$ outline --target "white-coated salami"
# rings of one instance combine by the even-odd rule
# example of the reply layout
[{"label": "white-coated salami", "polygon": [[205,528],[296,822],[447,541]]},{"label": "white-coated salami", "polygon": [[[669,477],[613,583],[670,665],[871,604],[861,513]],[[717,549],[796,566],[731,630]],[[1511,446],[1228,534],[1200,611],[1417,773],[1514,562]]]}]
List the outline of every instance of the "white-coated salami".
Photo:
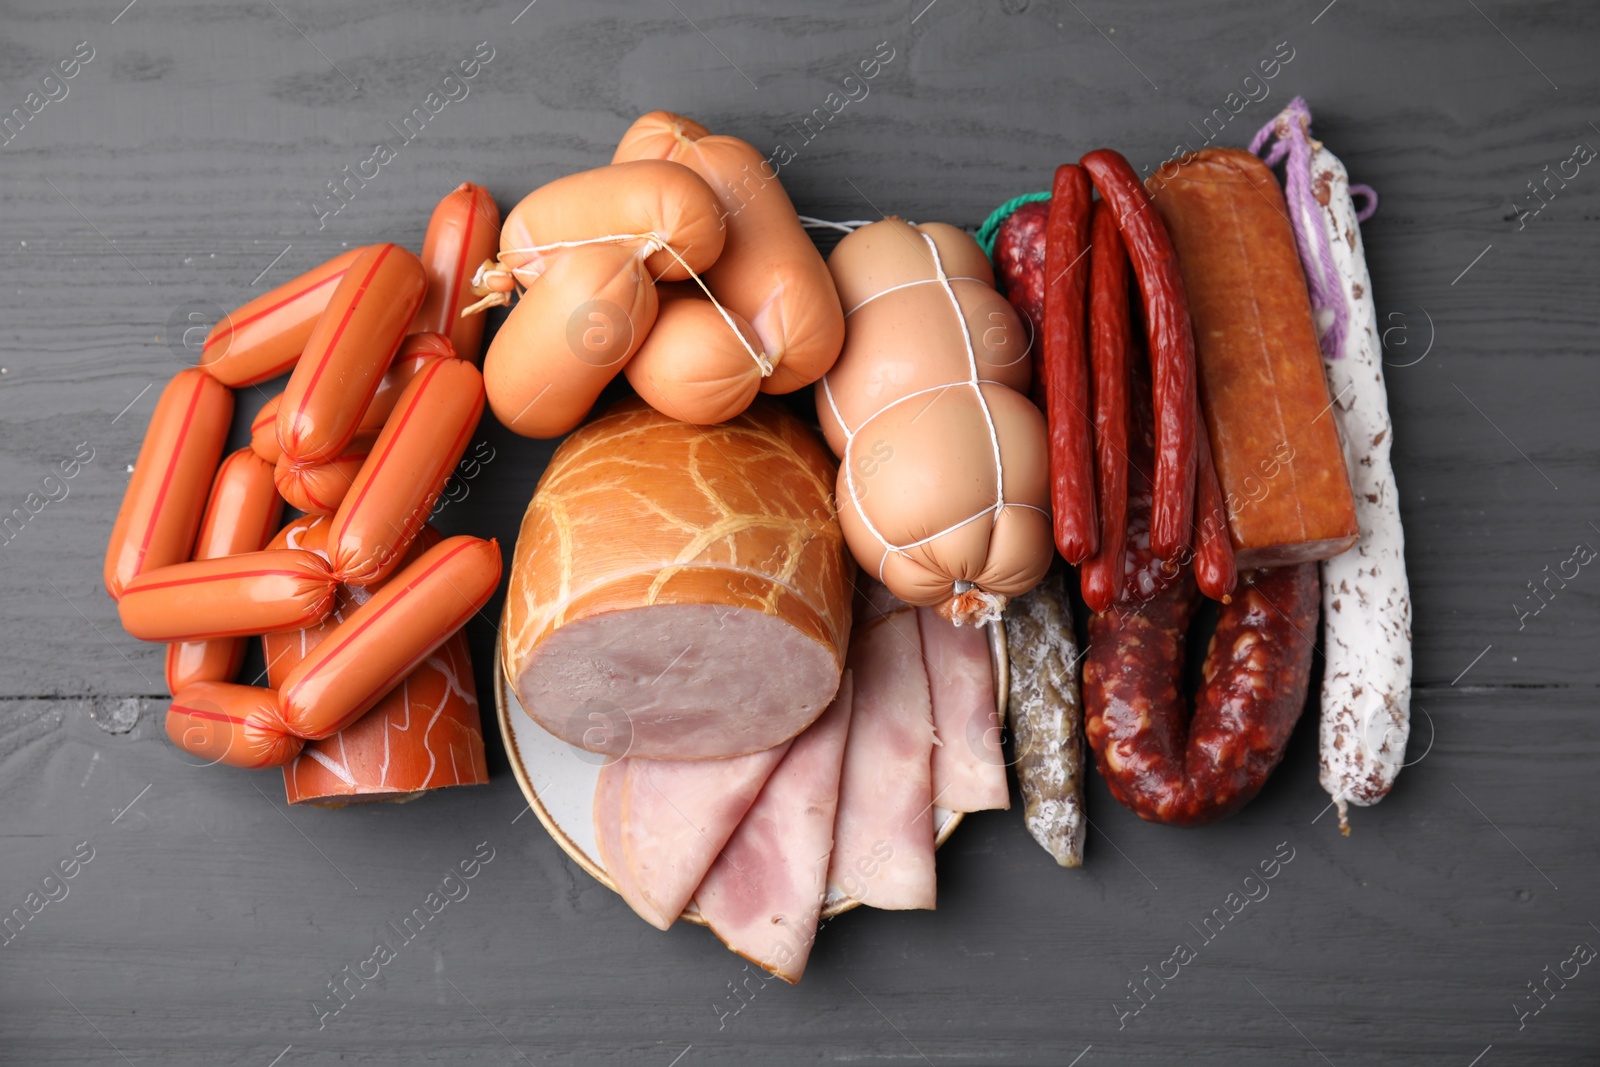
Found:
[{"label": "white-coated salami", "polygon": [[[1361,534],[1352,549],[1321,564],[1326,665],[1321,692],[1320,781],[1337,808],[1341,830],[1348,835],[1348,805],[1371,806],[1387,794],[1403,764],[1409,729],[1412,663],[1410,601],[1397,489],[1390,459],[1392,432],[1383,373],[1381,340],[1356,210],[1343,164],[1319,142],[1309,141],[1309,197],[1290,197],[1291,209],[1302,212],[1304,232],[1325,234],[1344,307],[1343,337],[1333,332],[1337,358],[1324,358],[1334,417],[1343,441]],[[1277,121],[1288,136],[1310,136],[1293,107]],[[1319,311],[1319,328],[1326,334],[1331,322]]]}]

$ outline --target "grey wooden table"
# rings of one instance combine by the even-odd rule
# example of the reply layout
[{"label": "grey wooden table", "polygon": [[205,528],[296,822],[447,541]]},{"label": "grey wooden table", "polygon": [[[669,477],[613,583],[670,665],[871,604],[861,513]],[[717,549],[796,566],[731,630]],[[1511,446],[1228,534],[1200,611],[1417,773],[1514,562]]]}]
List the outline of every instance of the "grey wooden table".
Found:
[{"label": "grey wooden table", "polygon": [[[452,4],[21,0],[0,7],[0,303],[0,514],[27,513],[0,541],[6,640],[0,671],[0,913],[48,891],[55,898],[0,947],[0,1061],[21,1064],[779,1064],[858,1061],[957,1064],[1571,1064],[1600,1062],[1600,969],[1567,962],[1600,940],[1594,761],[1600,753],[1600,574],[1590,567],[1536,603],[1528,588],[1600,536],[1597,321],[1600,170],[1546,182],[1581,142],[1600,148],[1594,5],[1473,0],[1142,3],[955,0],[770,5],[483,0]],[[101,552],[159,385],[187,361],[185,316],[236,305],[349,246],[388,238],[417,246],[434,200],[465,178],[487,184],[505,208],[545,180],[602,163],[633,116],[663,105],[794,156],[782,175],[802,212],[840,219],[892,213],[973,225],[1005,197],[1043,186],[1054,164],[1109,143],[1143,166],[1157,165],[1274,54],[1291,57],[1217,140],[1241,145],[1295,93],[1309,98],[1321,135],[1383,202],[1364,230],[1389,351],[1398,468],[1415,602],[1417,724],[1408,768],[1391,798],[1339,837],[1316,782],[1314,712],[1260,798],[1235,819],[1197,832],[1141,824],[1093,780],[1087,866],[1061,871],[1027,838],[1017,812],[973,816],[941,853],[938,913],[851,913],[826,927],[801,987],[761,982],[701,929],[651,930],[563,855],[531,816],[491,736],[492,785],[376,810],[287,810],[276,776],[188,767],[163,737],[161,650],[126,638],[99,580]],[[485,423],[498,457],[440,524],[510,543],[550,448]],[[378,940],[474,850],[493,859],[372,982],[347,981]],[[1273,854],[1292,856],[1261,899],[1206,941],[1200,923]],[[1182,941],[1199,954],[1134,1014],[1131,990]],[[401,147],[372,180],[329,194],[383,140]],[[408,141],[393,129],[433,92],[453,94]],[[443,80],[483,42],[492,56],[463,90]],[[491,626],[470,626],[480,685],[487,689]],[[893,54],[870,84],[843,79],[880,50]],[[93,452],[69,481],[45,481],[61,461]],[[351,991],[341,1012],[325,1015],[332,982]],[[74,878],[45,883],[63,860]]]}]

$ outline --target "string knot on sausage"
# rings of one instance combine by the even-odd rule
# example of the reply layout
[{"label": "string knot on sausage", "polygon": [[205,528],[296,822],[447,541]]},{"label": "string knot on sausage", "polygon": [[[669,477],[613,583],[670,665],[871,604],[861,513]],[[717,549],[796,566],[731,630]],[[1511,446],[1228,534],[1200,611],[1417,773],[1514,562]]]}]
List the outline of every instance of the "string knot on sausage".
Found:
[{"label": "string knot on sausage", "polygon": [[[776,366],[771,357],[753,347],[723,305],[714,295],[699,274],[693,270],[681,254],[658,233],[647,231],[638,233],[609,234],[585,239],[557,241],[541,245],[504,249],[498,255],[502,264],[510,257],[530,256],[531,260],[511,266],[508,272],[520,280],[523,275],[531,275],[528,281],[535,281],[544,271],[534,267],[547,252],[600,244],[618,244],[636,241],[644,241],[638,253],[641,260],[663,250],[677,261],[706,295],[725,323],[760,369],[762,377],[769,377]],[[490,272],[482,271],[487,277]]]}]

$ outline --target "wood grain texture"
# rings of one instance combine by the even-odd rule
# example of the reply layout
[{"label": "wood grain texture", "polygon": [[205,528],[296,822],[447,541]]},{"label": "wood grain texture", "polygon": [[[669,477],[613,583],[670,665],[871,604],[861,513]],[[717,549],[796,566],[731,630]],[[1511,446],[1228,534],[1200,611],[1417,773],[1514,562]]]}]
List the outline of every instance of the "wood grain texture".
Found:
[{"label": "wood grain texture", "polygon": [[[24,1064],[396,1063],[733,1064],[876,1061],[994,1064],[1471,1064],[1588,1062],[1600,1037],[1600,976],[1588,967],[1520,1030],[1512,1004],[1581,940],[1600,946],[1600,850],[1592,829],[1600,575],[1587,567],[1520,629],[1515,604],[1582,541],[1600,548],[1600,437],[1594,430],[1600,171],[1587,165],[1523,225],[1531,191],[1581,141],[1598,148],[1600,12],[1583,3],[1155,3],[950,0],[818,5],[675,3],[256,4],[17,2],[0,11],[0,118],[85,40],[95,57],[0,149],[0,519],[51,491],[41,482],[83,442],[95,458],[0,545],[9,652],[0,677],[0,916],[23,901],[80,841],[95,849],[61,898],[0,947],[0,1062]],[[433,203],[462,179],[485,183],[505,209],[540,182],[603,162],[633,117],[662,106],[794,157],[781,174],[800,211],[829,218],[906,217],[974,225],[1009,195],[1044,187],[1055,164],[1107,143],[1148,168],[1170,155],[1281,41],[1294,56],[1216,140],[1240,145],[1296,93],[1310,100],[1318,134],[1383,201],[1364,232],[1380,318],[1391,334],[1389,382],[1418,639],[1415,760],[1391,798],[1338,837],[1315,781],[1315,729],[1304,719],[1282,768],[1240,817],[1199,832],[1142,825],[1092,780],[1086,868],[1062,872],[1026,836],[1016,811],[973,816],[941,853],[938,914],[853,913],[828,924],[802,987],[761,984],[703,930],[652,931],[568,861],[529,816],[493,740],[490,785],[378,811],[287,811],[277,778],[187,766],[161,735],[161,650],[124,636],[97,576],[106,538],[159,385],[198,354],[183,347],[184,313],[229,309],[352,245],[394,239],[416,249]],[[496,457],[440,519],[444,532],[498,536],[507,551],[553,443],[518,439],[485,420]],[[482,840],[495,852],[480,874],[321,1028],[313,1007]],[[334,215],[329,192],[483,40],[494,59]],[[1296,857],[1209,945],[1192,929],[1285,840]],[[805,136],[805,120],[883,40],[895,51],[867,92]],[[1119,1030],[1116,1004],[1184,940],[1199,956]],[[492,625],[468,627],[481,687],[487,688]],[[276,386],[241,391],[237,448],[245,419]]]}]

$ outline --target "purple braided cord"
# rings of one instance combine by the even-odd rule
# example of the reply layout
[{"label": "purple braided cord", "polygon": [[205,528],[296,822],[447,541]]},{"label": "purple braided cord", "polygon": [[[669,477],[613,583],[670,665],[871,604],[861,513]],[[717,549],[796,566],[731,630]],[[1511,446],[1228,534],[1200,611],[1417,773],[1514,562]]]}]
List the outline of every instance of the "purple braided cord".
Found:
[{"label": "purple braided cord", "polygon": [[[1331,313],[1331,322],[1318,338],[1325,359],[1341,359],[1350,319],[1345,286],[1333,261],[1327,233],[1321,225],[1311,222],[1322,208],[1312,191],[1310,113],[1304,98],[1296,96],[1278,116],[1257,132],[1248,149],[1259,156],[1271,137],[1277,139],[1263,159],[1270,168],[1286,158],[1285,183],[1287,199],[1291,207],[1290,219],[1308,282],[1313,310]],[[1376,207],[1376,194],[1365,186],[1351,186],[1353,197],[1359,188],[1369,200],[1362,218],[1369,216]]]}]

